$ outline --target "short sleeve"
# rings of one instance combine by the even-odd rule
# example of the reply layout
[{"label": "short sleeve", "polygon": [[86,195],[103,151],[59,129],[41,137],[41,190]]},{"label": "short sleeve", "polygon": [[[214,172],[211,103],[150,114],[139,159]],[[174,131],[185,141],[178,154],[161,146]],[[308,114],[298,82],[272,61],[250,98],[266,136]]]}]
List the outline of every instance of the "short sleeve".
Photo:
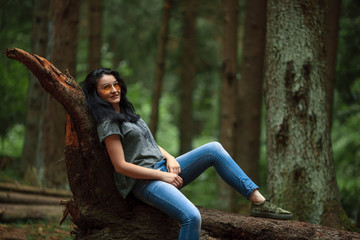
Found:
[{"label": "short sleeve", "polygon": [[122,134],[118,123],[113,121],[112,121],[107,120],[102,122],[97,125],[97,130],[99,139],[102,144],[105,138],[111,135],[120,135],[121,141],[123,138],[123,134]]}]

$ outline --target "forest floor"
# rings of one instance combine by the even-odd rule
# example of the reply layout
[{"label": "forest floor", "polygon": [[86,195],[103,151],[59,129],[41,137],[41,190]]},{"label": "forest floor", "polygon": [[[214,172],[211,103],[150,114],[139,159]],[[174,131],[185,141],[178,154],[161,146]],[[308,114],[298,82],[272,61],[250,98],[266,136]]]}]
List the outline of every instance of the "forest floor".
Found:
[{"label": "forest floor", "polygon": [[54,240],[70,240],[74,238],[70,235],[71,230],[71,225],[67,220],[60,226],[58,220],[52,220],[50,221],[31,221],[11,223],[0,223],[0,240],[37,240],[41,239]]}]

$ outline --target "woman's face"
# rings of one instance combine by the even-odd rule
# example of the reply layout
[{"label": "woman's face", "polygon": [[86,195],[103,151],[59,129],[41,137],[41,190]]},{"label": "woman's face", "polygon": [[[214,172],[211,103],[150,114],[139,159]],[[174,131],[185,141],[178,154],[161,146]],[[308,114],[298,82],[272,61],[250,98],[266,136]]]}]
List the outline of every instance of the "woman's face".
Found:
[{"label": "woman's face", "polygon": [[113,75],[103,75],[98,81],[97,88],[97,92],[99,96],[100,97],[104,100],[110,103],[114,106],[115,109],[117,109],[119,105],[118,105],[121,99],[121,87],[119,83]]}]

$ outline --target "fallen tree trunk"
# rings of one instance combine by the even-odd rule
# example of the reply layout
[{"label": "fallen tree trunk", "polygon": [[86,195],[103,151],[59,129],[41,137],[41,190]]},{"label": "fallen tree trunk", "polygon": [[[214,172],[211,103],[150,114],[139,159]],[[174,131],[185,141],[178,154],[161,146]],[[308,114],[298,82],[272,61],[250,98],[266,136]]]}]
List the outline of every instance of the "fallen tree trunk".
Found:
[{"label": "fallen tree trunk", "polygon": [[266,240],[277,239],[300,239],[317,239],[321,240],[360,239],[360,234],[326,227],[303,222],[293,221],[285,221],[269,219],[249,217],[231,213],[227,213],[217,210],[211,210],[203,208],[200,208],[203,222],[202,225],[202,230],[212,234],[209,235],[221,239],[262,239]]},{"label": "fallen tree trunk", "polygon": [[50,205],[33,205],[11,204],[4,204],[0,203],[0,222],[11,222],[15,221],[32,219],[33,220],[50,220],[59,219],[62,215],[64,208],[60,206]]},{"label": "fallen tree trunk", "polygon": [[[86,108],[84,95],[79,85],[70,75],[63,74],[44,58],[26,52],[19,49],[7,49],[5,53],[8,57],[24,63],[40,81],[41,85],[63,105],[68,114],[67,118],[65,155],[68,178],[73,197],[66,205],[65,216],[69,213],[73,222],[76,226],[75,233],[76,239],[96,240],[107,239],[176,239],[180,228],[176,222],[157,210],[136,200],[131,196],[125,200],[121,198],[116,188],[112,177],[113,168],[105,150],[99,143],[95,127]],[[299,222],[269,220],[258,218],[246,217],[229,213],[201,208],[203,221],[202,232],[202,239],[353,239],[360,238],[359,234],[341,231]]]},{"label": "fallen tree trunk", "polygon": [[37,194],[42,195],[58,197],[66,198],[70,198],[72,197],[72,193],[70,191],[59,189],[42,188],[31,186],[27,186],[15,184],[7,183],[0,183],[0,191],[18,192],[25,193]]},{"label": "fallen tree trunk", "polygon": [[66,199],[58,197],[47,196],[35,194],[18,193],[5,191],[0,191],[0,203],[22,204],[35,205],[59,205],[62,200],[69,200],[69,198]]}]

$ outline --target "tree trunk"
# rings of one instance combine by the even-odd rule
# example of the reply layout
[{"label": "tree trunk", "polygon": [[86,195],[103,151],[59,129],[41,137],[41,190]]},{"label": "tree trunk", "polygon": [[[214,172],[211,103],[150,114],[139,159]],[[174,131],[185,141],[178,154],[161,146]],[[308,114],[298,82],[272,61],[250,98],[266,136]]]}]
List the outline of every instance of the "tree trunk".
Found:
[{"label": "tree trunk", "polygon": [[[76,227],[74,231],[76,239],[96,240],[121,239],[176,239],[178,234],[178,227],[177,223],[157,210],[136,200],[131,196],[125,200],[121,198],[115,186],[112,173],[113,168],[104,148],[100,145],[97,135],[96,128],[86,108],[85,97],[78,83],[68,74],[63,74],[45,59],[25,52],[19,49],[7,49],[5,53],[9,58],[15,59],[25,64],[37,77],[46,91],[52,94],[56,100],[62,104],[68,113],[66,135],[65,154],[69,184],[74,198],[68,202],[64,214],[70,214],[72,220]],[[201,239],[334,239],[360,239],[360,234],[336,230],[299,222],[272,220],[248,217],[219,211],[200,208],[203,220]]]},{"label": "tree trunk", "polygon": [[[45,93],[41,87],[39,82],[33,74],[29,75],[29,80],[27,102],[27,111],[25,127],[25,135],[21,161],[21,170],[24,174],[24,180],[31,185],[41,185],[38,175],[42,170],[44,165],[40,163],[36,157],[37,155],[37,145],[39,136],[40,128],[41,111],[43,102],[45,98]],[[33,52],[41,56],[46,56],[46,50],[48,38],[48,22],[49,0],[36,0],[34,3],[33,19],[32,46]]]},{"label": "tree trunk", "polygon": [[330,131],[326,106],[326,67],[324,47],[324,39],[325,1],[320,0],[312,1],[301,1],[280,0],[278,1],[268,1],[267,10],[268,25],[267,26],[265,87],[267,139],[267,161],[268,173],[267,178],[269,195],[272,201],[293,212],[296,219],[313,223],[341,228],[344,224],[345,214],[339,201],[331,144]]},{"label": "tree trunk", "polygon": [[332,125],[333,105],[333,97],[335,80],[336,70],[336,60],[338,41],[339,20],[341,4],[341,0],[329,0],[328,3],[328,12],[325,19],[326,26],[325,37],[326,60],[327,64],[327,68],[326,72],[327,76],[327,103],[328,119],[330,130]]},{"label": "tree trunk", "polygon": [[169,26],[170,16],[172,4],[172,0],[164,0],[162,18],[161,22],[162,22],[161,28],[159,33],[158,44],[158,51],[157,55],[156,64],[154,84],[153,92],[152,105],[151,120],[150,129],[154,137],[156,138],[156,134],[158,126],[159,112],[159,104],[162,91],[163,75],[164,75],[165,63],[166,47],[168,39],[169,30]]},{"label": "tree trunk", "polygon": [[[42,182],[44,186],[51,187],[64,188],[66,185],[66,180],[64,154],[65,122],[65,112],[62,106],[51,96],[47,94],[43,110],[43,119],[41,120],[42,128],[40,131],[39,156],[40,161],[44,163],[44,169]],[[51,1],[50,8],[49,41],[48,50],[49,58],[63,71],[66,69],[75,76],[76,72],[77,27],[79,12],[79,1],[60,0]]]},{"label": "tree trunk", "polygon": [[[227,0],[222,2],[223,8],[223,54],[222,77],[221,100],[220,134],[220,141],[223,146],[233,158],[235,154],[234,143],[234,137],[236,120],[235,109],[237,82],[237,36],[239,0]],[[236,193],[233,188],[232,188],[219,177],[218,178],[218,208],[224,210],[236,211]]]},{"label": "tree trunk", "polygon": [[103,12],[102,4],[102,0],[90,0],[89,3],[89,10],[88,14],[89,22],[89,57],[88,61],[89,67],[89,71],[91,71],[97,69],[101,66],[101,44],[102,16],[102,10]]},{"label": "tree trunk", "polygon": [[193,94],[195,78],[196,68],[196,25],[197,5],[195,1],[189,0],[182,1],[184,9],[183,16],[184,16],[183,45],[183,53],[181,65],[181,94],[180,99],[181,103],[179,131],[180,131],[180,154],[190,151],[192,149],[193,131]]},{"label": "tree trunk", "polygon": [[236,152],[235,159],[244,171],[254,182],[258,183],[259,177],[259,157],[261,113],[262,107],[262,87],[265,44],[266,20],[266,0],[246,0],[246,13],[244,39],[241,66],[241,77],[238,86],[236,110],[237,118],[236,137],[235,146]]}]

